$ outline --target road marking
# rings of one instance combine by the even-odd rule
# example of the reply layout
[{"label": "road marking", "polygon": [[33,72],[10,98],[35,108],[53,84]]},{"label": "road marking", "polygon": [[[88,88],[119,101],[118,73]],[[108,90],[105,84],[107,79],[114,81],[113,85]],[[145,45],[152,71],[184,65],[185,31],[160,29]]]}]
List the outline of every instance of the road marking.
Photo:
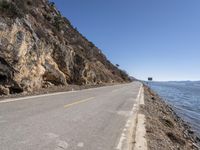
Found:
[{"label": "road marking", "polygon": [[[137,114],[137,123],[135,133],[135,141],[134,150],[145,150],[149,149],[147,147],[146,132],[145,121],[146,123],[145,115],[143,114]],[[144,98],[144,90],[143,85],[140,90],[140,96],[138,96],[139,100],[140,107],[142,105],[145,105]]]},{"label": "road marking", "polygon": [[84,147],[84,143],[81,142],[76,145],[81,148],[82,147]]},{"label": "road marking", "polygon": [[147,143],[145,135],[146,135],[145,120],[145,115],[141,114],[138,114],[138,118],[137,123],[136,132],[135,143],[136,141],[135,145],[134,150],[147,150]]},{"label": "road marking", "polygon": [[13,102],[17,101],[21,101],[29,99],[34,99],[44,97],[53,96],[65,94],[68,94],[76,92],[80,92],[91,91],[101,89],[107,88],[114,87],[126,86],[130,84],[119,84],[115,85],[111,85],[99,87],[86,89],[78,90],[76,90],[72,89],[72,91],[62,92],[61,92],[46,94],[32,96],[28,96],[16,98],[11,98],[3,100],[0,100],[0,104],[5,103]]},{"label": "road marking", "polygon": [[[116,148],[118,150],[132,150],[133,148],[133,144],[134,130],[136,129],[137,123],[137,116],[139,109],[140,100],[142,92],[142,88],[143,88],[141,84],[140,86],[137,97],[136,96],[135,102],[137,102],[133,104],[133,109],[132,107],[131,114],[132,114],[127,121],[124,128],[120,138],[119,141],[119,142]],[[136,115],[133,115],[134,114]]]},{"label": "road marking", "polygon": [[46,94],[42,95],[30,96],[19,98],[13,98],[0,101],[0,105],[2,103],[6,103],[18,101],[23,101],[24,100],[38,98],[52,96],[60,95],[64,94],[73,93],[77,91],[69,91],[67,92],[60,92],[56,93]]},{"label": "road marking", "polygon": [[65,94],[69,94],[71,93],[78,92],[91,91],[101,89],[113,87],[117,87],[125,85],[124,86],[128,85],[129,84],[119,84],[115,85],[112,85],[99,87],[86,89],[78,90],[76,90],[72,89],[72,91],[62,92],[61,92],[46,94],[32,96],[28,96],[16,98],[11,98],[4,100],[0,100],[0,104],[5,103],[13,102],[17,101],[21,101],[29,99],[39,98],[44,97],[53,96]]},{"label": "road marking", "polygon": [[140,99],[140,105],[145,105],[144,98],[144,88],[142,86],[141,93],[142,93]]},{"label": "road marking", "polygon": [[89,101],[95,98],[96,97],[92,97],[85,99],[81,100],[68,104],[64,106],[64,108],[68,108],[75,105]]}]

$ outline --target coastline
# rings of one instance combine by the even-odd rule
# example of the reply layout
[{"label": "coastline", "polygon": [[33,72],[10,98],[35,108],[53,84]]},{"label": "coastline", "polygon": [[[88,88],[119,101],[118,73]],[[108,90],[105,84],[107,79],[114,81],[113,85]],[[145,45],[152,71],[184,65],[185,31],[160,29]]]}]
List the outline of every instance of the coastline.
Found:
[{"label": "coastline", "polygon": [[144,114],[146,117],[146,136],[148,148],[150,150],[161,150],[159,149],[166,150],[199,150],[199,144],[200,140],[191,129],[191,127],[178,116],[173,109],[172,106],[168,105],[159,95],[148,87],[149,86],[144,85],[144,97],[145,105],[140,107],[140,112]]}]

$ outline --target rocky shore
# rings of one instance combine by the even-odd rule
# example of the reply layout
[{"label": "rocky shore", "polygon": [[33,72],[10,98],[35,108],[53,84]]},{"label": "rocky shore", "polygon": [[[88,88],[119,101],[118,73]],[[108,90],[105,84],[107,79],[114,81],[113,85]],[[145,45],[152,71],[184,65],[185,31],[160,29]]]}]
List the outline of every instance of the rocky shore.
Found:
[{"label": "rocky shore", "polygon": [[141,113],[145,114],[146,118],[146,132],[147,130],[146,136],[149,150],[199,150],[199,144],[200,140],[191,129],[189,125],[186,123],[174,112],[173,107],[165,103],[163,99],[162,99],[153,91],[148,87],[144,85],[144,95],[145,105],[141,107]]}]

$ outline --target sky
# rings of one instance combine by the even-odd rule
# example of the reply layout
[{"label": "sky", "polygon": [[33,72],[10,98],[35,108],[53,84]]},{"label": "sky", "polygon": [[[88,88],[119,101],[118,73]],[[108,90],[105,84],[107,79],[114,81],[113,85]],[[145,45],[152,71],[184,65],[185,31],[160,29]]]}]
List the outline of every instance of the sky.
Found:
[{"label": "sky", "polygon": [[200,4],[200,0],[52,0],[56,3],[56,7],[60,10],[62,14],[70,20],[73,26],[77,28],[80,32],[96,45],[107,57],[113,64],[119,64],[121,69],[126,70],[131,75],[139,79],[145,80],[149,77],[153,77],[157,81],[200,80]]}]

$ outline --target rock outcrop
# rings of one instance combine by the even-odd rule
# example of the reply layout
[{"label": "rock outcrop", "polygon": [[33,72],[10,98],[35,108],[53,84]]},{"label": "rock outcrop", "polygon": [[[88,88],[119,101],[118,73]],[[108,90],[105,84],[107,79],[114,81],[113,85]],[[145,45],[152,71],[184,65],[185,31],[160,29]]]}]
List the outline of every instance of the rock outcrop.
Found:
[{"label": "rock outcrop", "polygon": [[130,81],[128,75],[123,71],[119,69],[108,61],[105,55],[92,43],[77,31],[66,18],[61,16],[60,12],[55,8],[54,3],[43,0],[0,0],[0,90],[1,94],[18,93],[25,91],[30,92],[34,90],[54,85],[61,85],[76,84],[80,85],[89,84],[95,84],[119,82],[126,82]]}]

